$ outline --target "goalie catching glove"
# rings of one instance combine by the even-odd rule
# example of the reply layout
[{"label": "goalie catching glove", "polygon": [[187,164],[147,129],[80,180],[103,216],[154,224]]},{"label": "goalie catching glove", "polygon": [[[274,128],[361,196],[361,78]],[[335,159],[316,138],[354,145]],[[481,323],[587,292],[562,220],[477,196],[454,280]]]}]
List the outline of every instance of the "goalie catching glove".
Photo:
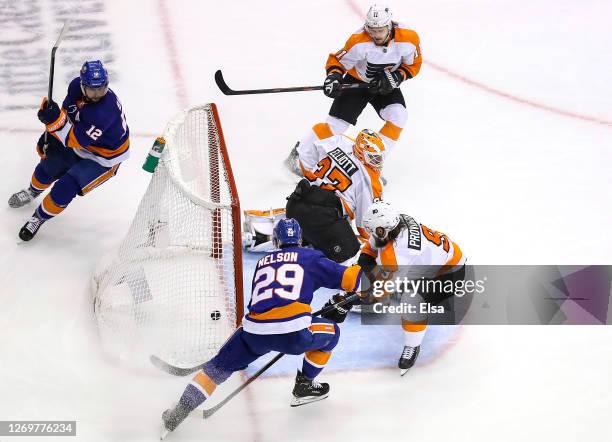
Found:
[{"label": "goalie catching glove", "polygon": [[353,306],[357,304],[360,301],[354,301],[346,303],[339,305],[341,302],[345,301],[347,297],[347,293],[336,293],[331,299],[327,301],[323,308],[325,311],[329,306],[334,308],[326,312],[321,314],[321,317],[329,319],[337,323],[341,323],[345,320],[347,315]]}]

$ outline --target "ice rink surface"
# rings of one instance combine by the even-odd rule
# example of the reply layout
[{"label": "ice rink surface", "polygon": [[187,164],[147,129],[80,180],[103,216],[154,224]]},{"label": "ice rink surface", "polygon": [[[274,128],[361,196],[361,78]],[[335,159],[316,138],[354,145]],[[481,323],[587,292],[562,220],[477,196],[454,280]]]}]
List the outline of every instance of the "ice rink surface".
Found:
[{"label": "ice rink surface", "polygon": [[[223,96],[212,81],[215,70],[222,69],[229,84],[236,89],[321,84],[326,54],[339,50],[351,32],[360,26],[368,1],[249,2],[143,1],[33,1],[4,1],[0,7],[0,114],[5,167],[0,179],[5,198],[27,185],[37,160],[34,145],[42,129],[34,114],[46,89],[49,50],[66,16],[77,25],[58,53],[55,100],[62,101],[67,84],[85,59],[102,58],[111,70],[111,87],[122,101],[132,135],[132,158],[122,165],[117,176],[85,198],[77,198],[61,216],[45,225],[31,243],[18,243],[17,232],[36,206],[4,210],[0,224],[0,420],[77,420],[79,441],[152,441],[158,438],[161,411],[178,398],[188,379],[172,378],[152,368],[136,372],[116,367],[100,352],[89,292],[89,278],[97,261],[123,238],[150,177],[140,168],[152,141],[174,114],[190,105],[217,102],[243,209],[281,207],[294,182],[280,165],[290,149],[311,125],[325,119],[331,100],[316,92],[236,97]],[[612,152],[612,96],[609,82],[612,63],[611,3],[604,1],[391,1],[397,19],[419,32],[425,62],[419,76],[402,86],[409,111],[408,125],[386,168],[386,198],[423,223],[446,232],[462,247],[471,264],[612,264],[611,201]],[[288,359],[274,374],[256,382],[208,422],[188,419],[168,441],[403,440],[435,441],[610,440],[612,433],[612,329],[608,327],[469,326],[434,330],[426,337],[422,358],[404,379],[394,367],[402,345],[399,330],[362,331],[352,319],[345,327],[339,348],[321,379],[332,384],[332,395],[323,402],[296,409],[288,407],[295,360]],[[369,107],[359,120],[359,126],[378,130],[383,125]],[[213,403],[241,382],[237,375],[217,390]]]}]

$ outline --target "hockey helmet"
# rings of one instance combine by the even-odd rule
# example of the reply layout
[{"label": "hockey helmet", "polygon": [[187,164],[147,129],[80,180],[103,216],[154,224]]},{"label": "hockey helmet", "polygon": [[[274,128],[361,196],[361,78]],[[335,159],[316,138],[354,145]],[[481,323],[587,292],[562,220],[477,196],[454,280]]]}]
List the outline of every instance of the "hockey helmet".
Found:
[{"label": "hockey helmet", "polygon": [[401,216],[399,212],[394,209],[392,205],[386,202],[379,200],[369,206],[363,218],[363,224],[365,228],[375,239],[383,242],[387,240],[390,232],[398,226],[401,220]]},{"label": "hockey helmet", "polygon": [[392,13],[390,8],[385,5],[373,4],[369,9],[366,15],[365,25],[365,29],[377,45],[384,44],[387,40],[390,34],[392,27]]},{"label": "hockey helmet", "polygon": [[353,146],[353,153],[361,162],[369,166],[379,173],[382,169],[384,161],[385,146],[381,136],[377,133],[368,129],[363,129],[359,133]]},{"label": "hockey helmet", "polygon": [[106,93],[108,89],[108,74],[101,61],[97,60],[92,61],[86,61],[83,65],[80,71],[80,75],[81,89],[84,95],[89,99],[93,101],[96,101],[102,98]]},{"label": "hockey helmet", "polygon": [[279,220],[273,230],[273,240],[276,247],[280,247],[290,245],[294,245],[298,246],[301,245],[302,239],[302,231],[298,221],[292,218],[286,218]]}]

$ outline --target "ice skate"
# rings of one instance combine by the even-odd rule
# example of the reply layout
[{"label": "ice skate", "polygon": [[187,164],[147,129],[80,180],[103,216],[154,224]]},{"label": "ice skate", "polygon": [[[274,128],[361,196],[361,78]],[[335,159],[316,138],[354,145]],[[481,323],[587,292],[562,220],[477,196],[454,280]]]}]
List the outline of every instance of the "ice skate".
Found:
[{"label": "ice skate", "polygon": [[301,178],[303,177],[302,171],[299,165],[299,155],[297,151],[297,148],[299,144],[299,140],[291,151],[288,156],[284,161],[284,164],[289,171],[295,175]]},{"label": "ice skate", "polygon": [[408,371],[415,363],[420,351],[420,346],[415,347],[405,346],[403,350],[398,363],[398,367],[400,368],[400,375],[404,376]]},{"label": "ice skate", "polygon": [[30,241],[36,234],[42,225],[46,221],[39,217],[35,212],[29,220],[24,225],[19,232],[19,238],[24,241]]},{"label": "ice skate", "polygon": [[188,407],[183,405],[179,403],[174,408],[165,410],[162,415],[162,419],[163,423],[162,428],[160,439],[163,440],[170,432],[174,431],[183,420],[189,415],[191,411]]},{"label": "ice skate", "polygon": [[34,193],[29,189],[22,189],[11,196],[8,203],[11,208],[19,208],[29,203],[35,199],[41,192]]},{"label": "ice skate", "polygon": [[327,398],[330,390],[329,384],[325,383],[320,383],[316,381],[306,378],[300,370],[296,376],[295,385],[293,391],[293,398],[291,402],[291,406],[294,407],[321,400]]}]

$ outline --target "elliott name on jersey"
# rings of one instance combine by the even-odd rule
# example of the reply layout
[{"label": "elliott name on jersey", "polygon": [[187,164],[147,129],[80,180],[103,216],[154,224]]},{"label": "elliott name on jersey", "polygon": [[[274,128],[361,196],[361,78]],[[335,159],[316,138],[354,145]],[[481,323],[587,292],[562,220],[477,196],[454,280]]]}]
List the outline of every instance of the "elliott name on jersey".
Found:
[{"label": "elliott name on jersey", "polygon": [[365,165],[355,157],[353,150],[354,140],[344,135],[328,136],[318,130],[317,125],[313,129],[319,138],[309,145],[298,146],[299,158],[304,175],[311,183],[319,186],[324,189],[334,190],[341,201],[346,215],[354,221],[359,231],[364,237],[368,236],[362,226],[363,215],[374,200],[382,198],[383,187],[380,173]]}]

